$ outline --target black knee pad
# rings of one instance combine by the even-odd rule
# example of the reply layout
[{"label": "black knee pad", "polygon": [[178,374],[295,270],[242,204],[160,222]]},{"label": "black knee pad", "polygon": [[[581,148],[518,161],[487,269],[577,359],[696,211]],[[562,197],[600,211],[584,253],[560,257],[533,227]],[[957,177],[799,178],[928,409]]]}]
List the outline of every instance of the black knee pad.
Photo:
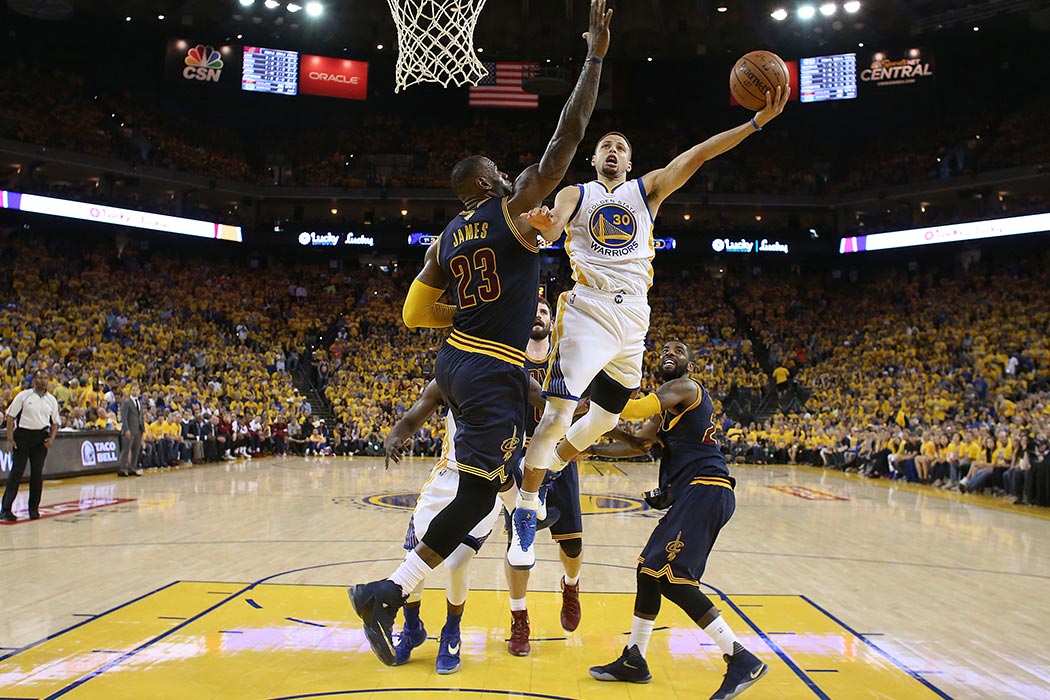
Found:
[{"label": "black knee pad", "polygon": [[633,393],[633,389],[624,387],[610,377],[602,370],[595,376],[589,388],[591,402],[611,413],[618,414],[622,412]]},{"label": "black knee pad", "polygon": [[582,538],[577,537],[571,539],[559,541],[558,543],[564,553],[570,558],[578,558],[582,553]]},{"label": "black knee pad", "polygon": [[701,591],[697,585],[689,584],[676,584],[664,579],[659,579],[659,589],[662,595],[679,607],[695,622],[699,623],[702,618],[713,610],[717,614],[713,602]]},{"label": "black knee pad", "polygon": [[479,476],[461,472],[459,486],[455,498],[439,513],[433,519],[422,542],[443,558],[447,558],[465,538],[473,527],[483,519],[491,510],[500,486],[499,480],[487,480]]},{"label": "black knee pad", "polygon": [[639,566],[637,572],[637,588],[635,604],[635,611],[654,615],[659,612],[661,604],[661,592],[659,580],[641,572],[641,566]]}]

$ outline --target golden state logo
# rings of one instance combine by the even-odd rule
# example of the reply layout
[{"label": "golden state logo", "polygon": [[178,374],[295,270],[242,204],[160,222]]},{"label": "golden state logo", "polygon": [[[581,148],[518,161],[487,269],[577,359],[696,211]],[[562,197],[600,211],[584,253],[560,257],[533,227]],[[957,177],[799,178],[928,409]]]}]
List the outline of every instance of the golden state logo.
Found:
[{"label": "golden state logo", "polygon": [[221,72],[224,65],[220,53],[211,46],[198,45],[189,49],[184,60],[185,65],[182,74],[185,79],[212,82],[218,82],[221,77]]},{"label": "golden state logo", "polygon": [[632,212],[620,203],[605,202],[598,205],[591,215],[589,221],[589,229],[592,240],[590,246],[593,251],[612,256],[625,256],[638,249],[636,233],[636,218]]}]

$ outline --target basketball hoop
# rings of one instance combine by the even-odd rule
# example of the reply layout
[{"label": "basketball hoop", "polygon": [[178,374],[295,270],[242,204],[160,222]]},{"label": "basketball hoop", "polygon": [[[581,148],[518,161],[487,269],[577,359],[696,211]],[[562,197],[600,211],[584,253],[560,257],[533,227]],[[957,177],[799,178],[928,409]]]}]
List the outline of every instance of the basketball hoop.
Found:
[{"label": "basketball hoop", "polygon": [[440,83],[445,88],[452,82],[457,86],[476,85],[488,72],[475,54],[473,36],[478,18],[487,0],[387,0],[397,29],[398,49],[395,76],[395,93],[415,84],[426,82]]}]

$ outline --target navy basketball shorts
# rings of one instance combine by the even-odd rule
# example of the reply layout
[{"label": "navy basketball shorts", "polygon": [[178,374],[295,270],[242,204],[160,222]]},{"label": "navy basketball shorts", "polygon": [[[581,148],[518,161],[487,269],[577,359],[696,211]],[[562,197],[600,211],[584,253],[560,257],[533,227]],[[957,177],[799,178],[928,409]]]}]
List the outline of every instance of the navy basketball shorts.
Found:
[{"label": "navy basketball shorts", "polygon": [[735,510],[735,493],[729,486],[699,484],[686,487],[654,529],[639,559],[642,573],[658,578],[662,577],[675,584],[695,584],[701,580],[709,556],[721,529],[731,518]]},{"label": "navy basketball shorts", "polygon": [[525,417],[528,404],[529,378],[524,368],[486,355],[462,351],[446,344],[441,349],[435,362],[435,372],[439,387],[453,414],[456,424],[456,431],[452,438],[458,472],[501,484],[510,478],[512,468],[520,460],[523,450]]}]

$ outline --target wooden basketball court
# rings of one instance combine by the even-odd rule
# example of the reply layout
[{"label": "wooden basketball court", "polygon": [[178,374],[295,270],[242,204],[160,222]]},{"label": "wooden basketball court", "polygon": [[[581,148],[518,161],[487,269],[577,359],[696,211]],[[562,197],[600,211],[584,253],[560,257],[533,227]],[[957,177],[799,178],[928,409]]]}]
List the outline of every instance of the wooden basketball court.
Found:
[{"label": "wooden basketball court", "polygon": [[[654,681],[644,686],[594,682],[586,669],[617,657],[630,627],[636,556],[659,514],[646,509],[639,495],[655,478],[653,465],[587,462],[580,467],[585,517],[583,620],[577,633],[566,634],[558,624],[560,570],[555,545],[541,532],[529,606],[534,641],[531,657],[517,658],[505,652],[510,618],[502,570],[503,536],[497,532],[476,559],[463,627],[463,669],[453,676],[436,675],[437,641],[427,641],[404,667],[386,668],[373,657],[346,596],[346,585],[387,575],[401,559],[403,536],[415,494],[432,462],[417,458],[385,471],[380,459],[285,458],[170,470],[130,480],[98,476],[46,485],[42,520],[0,526],[4,613],[0,624],[0,698],[171,699],[378,698],[706,698],[719,685],[724,668],[717,649],[675,606],[665,602],[647,655]],[[789,467],[737,467],[738,509],[710,563],[704,584],[743,642],[771,665],[771,673],[742,697],[791,699],[1050,698],[1050,651],[1045,630],[1050,623],[1050,512],[978,498]],[[423,601],[423,617],[432,638],[444,624],[443,573],[437,572]]]}]

